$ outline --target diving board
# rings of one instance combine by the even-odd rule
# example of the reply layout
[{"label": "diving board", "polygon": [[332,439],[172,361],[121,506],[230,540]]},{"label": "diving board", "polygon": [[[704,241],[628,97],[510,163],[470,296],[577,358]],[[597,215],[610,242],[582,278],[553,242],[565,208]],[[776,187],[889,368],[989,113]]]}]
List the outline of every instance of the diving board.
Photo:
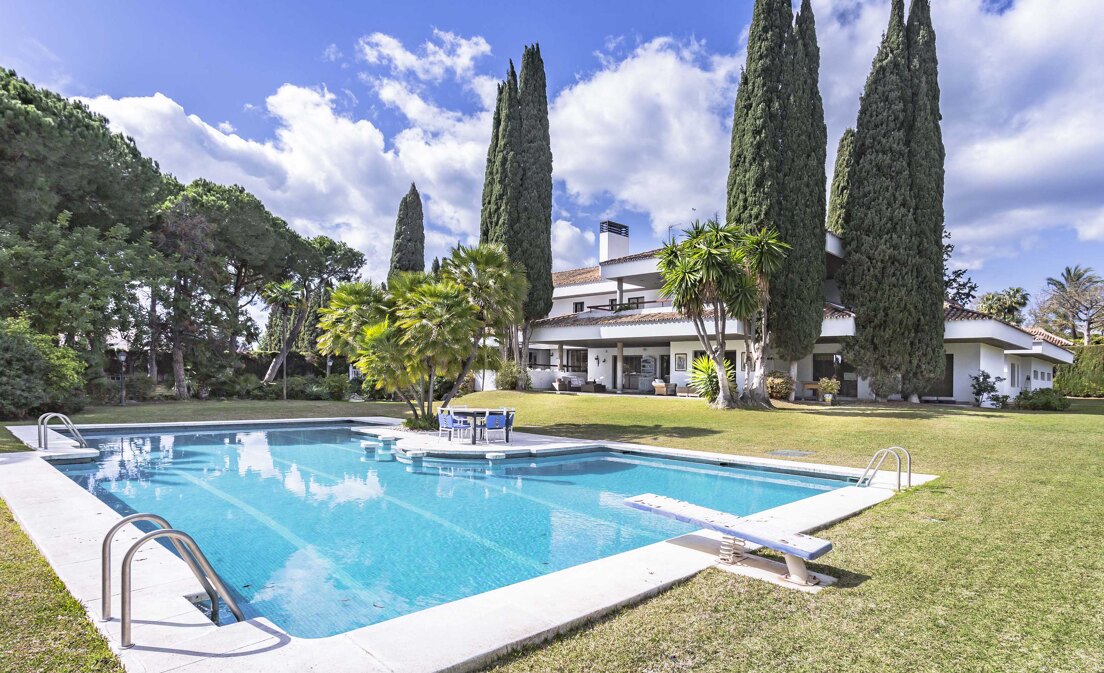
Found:
[{"label": "diving board", "polygon": [[[832,549],[832,542],[797,532],[783,531],[768,522],[754,520],[750,517],[742,517],[668,497],[649,493],[626,498],[625,504],[633,508],[718,532],[730,538],[768,548],[783,553],[789,573],[786,577],[789,581],[804,585],[816,584],[817,579],[808,572],[803,562],[821,557]],[[732,541],[727,541],[721,548],[734,549]]]}]

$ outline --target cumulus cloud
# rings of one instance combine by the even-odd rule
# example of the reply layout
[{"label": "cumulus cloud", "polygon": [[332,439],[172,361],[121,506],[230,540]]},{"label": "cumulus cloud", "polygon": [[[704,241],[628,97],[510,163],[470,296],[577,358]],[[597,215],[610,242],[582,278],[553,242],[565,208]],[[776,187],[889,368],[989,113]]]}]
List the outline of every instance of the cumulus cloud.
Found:
[{"label": "cumulus cloud", "polygon": [[553,268],[558,270],[591,266],[597,263],[595,252],[595,234],[592,228],[582,229],[563,219],[558,219],[553,222],[551,239],[553,256]]},{"label": "cumulus cloud", "polygon": [[550,125],[553,147],[555,178],[563,181],[570,198],[585,206],[600,197],[611,197],[618,206],[646,213],[657,237],[666,232],[669,225],[684,224],[692,215],[691,207],[706,213],[723,209],[728,156],[731,111],[741,59],[734,55],[710,55],[699,42],[680,43],[668,38],[658,38],[640,45],[622,60],[603,59],[604,67],[558,93],[550,107]]},{"label": "cumulus cloud", "polygon": [[424,43],[418,53],[409,51],[396,37],[377,32],[363,37],[357,42],[357,55],[368,64],[388,64],[401,73],[411,73],[421,80],[439,82],[450,73],[456,77],[466,77],[472,74],[476,60],[491,53],[491,46],[482,36],[465,38],[450,32],[433,29],[433,39]]},{"label": "cumulus cloud", "polygon": [[382,132],[367,120],[355,120],[335,114],[333,94],[325,90],[285,84],[265,100],[265,109],[277,123],[274,138],[263,141],[248,140],[219,130],[183,109],[178,103],[160,93],[147,97],[113,99],[103,96],[84,100],[94,110],[107,116],[115,128],[134,137],[139,147],[184,181],[203,176],[216,182],[241,184],[299,231],[309,235],[324,234],[343,240],[368,254],[367,273],[378,278],[386,274],[395,207],[410,178],[393,149],[387,149]]}]

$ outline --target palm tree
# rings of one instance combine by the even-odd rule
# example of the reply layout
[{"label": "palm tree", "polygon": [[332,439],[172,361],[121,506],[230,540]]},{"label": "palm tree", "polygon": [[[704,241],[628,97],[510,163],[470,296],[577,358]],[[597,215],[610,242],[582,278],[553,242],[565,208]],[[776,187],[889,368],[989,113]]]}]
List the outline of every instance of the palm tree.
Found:
[{"label": "palm tree", "polygon": [[1077,265],[1071,268],[1066,266],[1059,278],[1048,277],[1046,281],[1050,298],[1066,316],[1070,323],[1075,339],[1077,326],[1081,324],[1085,346],[1090,344],[1093,323],[1104,316],[1104,280],[1090,268]]},{"label": "palm tree", "polygon": [[288,326],[287,322],[292,309],[299,307],[302,302],[302,292],[298,285],[291,281],[269,282],[262,291],[262,296],[269,309],[277,311],[281,321],[281,350],[270,367],[271,377],[266,375],[266,381],[271,382],[275,372],[272,368],[277,367],[282,368],[283,382],[283,399],[287,400],[287,383],[286,360],[291,345],[288,336]]},{"label": "palm tree", "polygon": [[433,391],[438,376],[455,373],[456,366],[467,353],[472,334],[479,328],[476,312],[465,291],[459,284],[446,280],[438,282],[424,282],[410,289],[396,303],[396,324],[402,332],[399,342],[406,347],[419,372],[421,380],[415,392],[423,418],[433,415]]},{"label": "palm tree", "polygon": [[528,286],[523,267],[511,262],[504,248],[498,244],[485,244],[474,247],[457,246],[440,267],[440,278],[454,283],[462,288],[474,310],[477,326],[472,335],[471,347],[452,389],[443,398],[442,405],[447,406],[458,393],[479,353],[480,346],[488,330],[505,330],[517,323],[521,314]]},{"label": "palm tree", "polygon": [[[788,246],[780,241],[775,230],[767,229],[749,233],[734,224],[721,224],[714,218],[706,222],[694,221],[685,231],[683,240],[667,242],[659,255],[659,269],[663,279],[662,294],[670,299],[674,308],[687,316],[693,325],[700,343],[713,363],[719,381],[728,380],[725,362],[727,317],[744,321],[748,342],[746,346],[749,362],[756,362],[756,383],[750,387],[745,382],[745,401],[770,406],[761,369],[766,346],[766,309],[769,298],[769,275],[780,265]],[[737,402],[728,386],[721,385],[714,406],[721,408],[733,408]]]},{"label": "palm tree", "polygon": [[337,355],[350,360],[356,356],[358,351],[358,338],[362,329],[366,326],[383,320],[387,311],[385,291],[369,282],[352,282],[339,285],[330,294],[327,305],[319,308],[319,327],[321,331],[317,344],[320,353],[324,355]]}]

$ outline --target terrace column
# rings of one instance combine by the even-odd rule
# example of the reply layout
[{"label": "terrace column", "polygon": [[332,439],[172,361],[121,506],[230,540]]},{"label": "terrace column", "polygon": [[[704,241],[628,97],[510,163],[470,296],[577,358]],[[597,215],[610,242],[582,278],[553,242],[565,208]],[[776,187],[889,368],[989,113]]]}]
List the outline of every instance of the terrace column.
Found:
[{"label": "terrace column", "polygon": [[616,300],[618,307],[624,304],[624,289],[623,287],[624,283],[622,278],[618,278],[617,281]]},{"label": "terrace column", "polygon": [[623,342],[616,342],[617,355],[616,370],[614,373],[615,379],[615,388],[618,393],[622,392],[623,371],[624,351]]},{"label": "terrace column", "polygon": [[565,371],[565,350],[563,344],[558,344],[557,349],[558,371]]}]

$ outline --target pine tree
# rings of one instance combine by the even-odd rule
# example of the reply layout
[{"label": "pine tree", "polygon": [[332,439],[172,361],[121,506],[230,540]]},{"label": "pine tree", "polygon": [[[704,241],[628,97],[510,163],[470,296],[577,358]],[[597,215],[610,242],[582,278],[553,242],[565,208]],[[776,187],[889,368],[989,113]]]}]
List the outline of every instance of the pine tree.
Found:
[{"label": "pine tree", "polygon": [[493,115],[492,127],[485,170],[485,177],[483,190],[480,223],[480,242],[485,243],[489,241],[490,231],[495,218],[494,205],[494,191],[497,183],[495,168],[498,157],[498,136],[500,132],[502,107],[504,94],[504,86],[501,82],[497,88],[496,103]]},{"label": "pine tree", "polygon": [[552,196],[552,155],[550,141],[545,71],[539,44],[524,49],[519,84],[519,99],[521,130],[521,159],[522,171],[519,206],[519,240],[524,246],[520,260],[524,266],[529,286],[523,313],[526,327],[523,331],[522,358],[527,359],[528,326],[531,321],[546,316],[552,305],[552,261],[551,238]]},{"label": "pine tree", "polygon": [[804,0],[786,44],[786,67],[783,83],[782,165],[783,189],[778,227],[781,239],[790,246],[780,268],[772,275],[770,308],[771,346],[780,358],[791,362],[791,375],[796,375],[796,362],[811,353],[821,330],[823,319],[823,293],[821,281],[825,273],[824,252],[826,130],[822,100],[819,91],[819,47],[817,43],[814,18],[809,0]]},{"label": "pine tree", "polygon": [[855,131],[851,128],[847,128],[844,132],[839,141],[831,186],[831,190],[828,207],[827,226],[828,230],[838,235],[843,235],[846,229],[846,223],[848,215],[848,203],[854,154],[854,143]]},{"label": "pine tree", "polygon": [[937,53],[928,0],[912,0],[906,27],[911,85],[911,127],[909,137],[909,165],[913,206],[913,277],[915,282],[911,312],[914,323],[912,358],[902,377],[902,395],[918,395],[944,375],[944,277],[943,254],[944,215],[943,204],[945,151],[941,135]]},{"label": "pine tree", "polygon": [[747,227],[777,226],[781,215],[782,163],[781,132],[783,121],[782,81],[785,68],[785,45],[793,19],[790,0],[756,0],[748,39],[746,65],[742,73],[734,107],[727,195],[727,221]]},{"label": "pine tree", "polygon": [[395,228],[390,267],[388,275],[389,280],[398,272],[421,272],[425,269],[424,252],[424,229],[423,210],[420,196],[413,182],[410,189],[400,202]]},{"label": "pine tree", "polygon": [[900,377],[908,368],[913,356],[915,320],[912,314],[916,292],[913,199],[910,175],[909,126],[912,95],[902,0],[893,0],[889,25],[874,61],[861,100],[856,133],[852,183],[848,201],[851,215],[844,240],[846,255],[842,287],[844,300],[856,313],[855,335],[847,345],[847,357],[855,364],[859,374],[869,379],[878,398],[899,391]]}]

